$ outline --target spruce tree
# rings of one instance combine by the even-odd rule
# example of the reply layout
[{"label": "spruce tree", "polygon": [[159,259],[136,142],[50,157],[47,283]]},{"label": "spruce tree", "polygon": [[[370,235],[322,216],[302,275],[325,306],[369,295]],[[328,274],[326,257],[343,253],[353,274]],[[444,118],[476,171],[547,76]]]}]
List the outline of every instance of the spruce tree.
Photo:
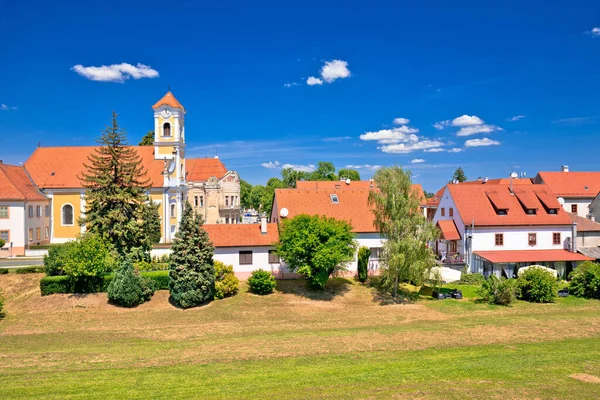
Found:
[{"label": "spruce tree", "polygon": [[115,275],[108,287],[107,292],[109,300],[116,304],[126,307],[133,307],[149,300],[154,293],[153,283],[145,281],[143,278],[136,274],[130,259],[128,257],[122,264],[115,274]]},{"label": "spruce tree", "polygon": [[207,233],[202,227],[203,221],[200,215],[194,215],[191,205],[186,202],[180,223],[178,232],[176,233],[169,265],[169,286],[172,299],[179,307],[186,308],[197,306],[207,301],[213,300],[215,292],[215,274],[213,263],[214,247],[210,241]]},{"label": "spruce tree", "polygon": [[152,203],[147,193],[151,185],[150,179],[146,177],[146,171],[136,150],[128,144],[126,133],[117,123],[117,114],[113,112],[112,123],[97,140],[98,146],[84,163],[85,171],[80,178],[86,190],[86,205],[85,216],[78,222],[85,225],[87,231],[97,233],[110,243],[121,255],[131,254],[135,259],[146,258],[152,245],[160,240],[160,219],[157,206]]}]

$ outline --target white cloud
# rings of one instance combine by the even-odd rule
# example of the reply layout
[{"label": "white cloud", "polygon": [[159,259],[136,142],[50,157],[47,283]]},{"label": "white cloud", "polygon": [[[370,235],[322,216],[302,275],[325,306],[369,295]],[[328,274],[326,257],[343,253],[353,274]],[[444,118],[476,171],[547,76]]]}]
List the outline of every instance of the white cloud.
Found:
[{"label": "white cloud", "polygon": [[406,142],[416,142],[420,139],[414,134],[419,132],[419,130],[415,128],[411,128],[407,126],[402,126],[390,129],[385,129],[373,132],[367,132],[361,135],[360,134],[360,139],[366,141],[372,141],[374,140],[381,144],[388,144]]},{"label": "white cloud", "polygon": [[292,83],[285,83],[284,86],[285,87],[287,88],[299,85],[295,82],[290,82]]},{"label": "white cloud", "polygon": [[395,118],[393,121],[394,124],[397,125],[406,125],[410,123],[410,120],[406,118]]},{"label": "white cloud", "polygon": [[0,104],[0,110],[2,111],[6,111],[17,110],[17,107],[14,107],[8,106],[5,104]]},{"label": "white cloud", "polygon": [[381,166],[379,165],[373,165],[365,164],[363,165],[346,165],[345,168],[350,169],[362,170],[366,170],[373,171],[381,168]]},{"label": "white cloud", "polygon": [[275,169],[280,167],[280,163],[277,161],[274,162],[262,163],[261,166],[268,169]]},{"label": "white cloud", "polygon": [[315,169],[315,165],[310,164],[308,165],[301,165],[289,164],[285,164],[281,166],[284,169],[288,168],[292,168],[294,170],[304,172],[313,172]]},{"label": "white cloud", "polygon": [[342,136],[338,137],[325,137],[321,139],[321,141],[326,142],[342,142],[348,140],[352,139],[351,138],[350,136]]},{"label": "white cloud", "polygon": [[478,117],[476,116],[470,116],[465,114],[452,120],[452,126],[465,126],[480,125],[484,123],[484,121]]},{"label": "white cloud", "polygon": [[412,164],[423,163],[426,161],[423,159],[414,159],[410,160],[411,165]]},{"label": "white cloud", "polygon": [[321,76],[326,83],[331,83],[338,79],[348,78],[351,75],[346,61],[338,60],[333,60],[331,61],[326,61],[320,72]]},{"label": "white cloud", "polygon": [[485,138],[481,139],[474,139],[468,140],[465,142],[465,146],[468,147],[480,147],[485,146],[500,145],[499,141],[492,140],[488,138]]},{"label": "white cloud", "polygon": [[588,33],[595,37],[600,37],[600,27],[595,27],[590,31]]},{"label": "white cloud", "polygon": [[122,63],[120,64],[114,64],[107,66],[103,65],[98,67],[93,66],[85,67],[80,64],[73,66],[72,69],[80,75],[94,81],[115,82],[119,82],[121,83],[130,78],[136,79],[147,78],[155,78],[159,76],[158,72],[149,66],[139,63],[135,66],[127,63]]},{"label": "white cloud", "polygon": [[436,129],[441,130],[450,125],[451,121],[449,120],[443,120],[445,121],[441,121],[437,122],[434,124],[433,125]]},{"label": "white cloud", "polygon": [[447,151],[451,153],[456,153],[461,152],[464,150],[460,148],[453,148]]},{"label": "white cloud", "polygon": [[441,148],[444,144],[437,140],[424,140],[411,143],[404,143],[388,145],[379,148],[385,153],[396,153],[405,154],[410,153],[414,151],[421,150],[427,150]]},{"label": "white cloud", "polygon": [[525,118],[525,116],[523,115],[517,115],[507,119],[507,121],[512,122],[518,121],[519,120],[523,118]]},{"label": "white cloud", "polygon": [[458,136],[469,136],[481,133],[489,133],[503,129],[493,125],[482,124],[482,125],[465,126],[460,129],[456,134]]},{"label": "white cloud", "polygon": [[310,86],[317,85],[322,85],[323,83],[323,81],[321,79],[311,76],[307,79],[306,83]]},{"label": "white cloud", "polygon": [[446,150],[442,148],[432,148],[430,149],[425,149],[424,152],[442,152]]}]

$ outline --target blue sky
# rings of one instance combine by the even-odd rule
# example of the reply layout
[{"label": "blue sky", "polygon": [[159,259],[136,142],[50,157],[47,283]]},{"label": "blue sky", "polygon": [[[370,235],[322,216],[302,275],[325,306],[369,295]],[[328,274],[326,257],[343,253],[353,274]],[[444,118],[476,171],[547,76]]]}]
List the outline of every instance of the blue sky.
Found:
[{"label": "blue sky", "polygon": [[[133,144],[154,127],[151,106],[169,87],[187,109],[186,130],[189,156],[214,156],[216,150],[225,164],[253,184],[263,183],[286,163],[307,168],[321,160],[332,161],[337,167],[358,166],[364,179],[372,175],[376,166],[399,164],[412,169],[414,180],[433,192],[449,180],[456,166],[463,166],[469,178],[507,176],[514,169],[532,176],[539,170],[558,170],[561,164],[569,164],[572,170],[600,170],[600,161],[595,152],[600,131],[600,3],[596,1],[409,2],[301,1],[142,2],[109,0],[101,2],[5,2],[0,13],[0,34],[3,39],[0,68],[0,158],[6,163],[23,163],[37,145],[92,145],[115,109]],[[88,68],[108,66],[103,72]]]}]

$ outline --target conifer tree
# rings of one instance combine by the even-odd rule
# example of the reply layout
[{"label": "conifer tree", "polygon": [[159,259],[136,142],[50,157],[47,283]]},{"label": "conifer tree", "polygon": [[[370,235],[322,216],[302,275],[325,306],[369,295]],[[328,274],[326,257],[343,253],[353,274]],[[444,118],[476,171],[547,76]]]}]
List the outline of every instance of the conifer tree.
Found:
[{"label": "conifer tree", "polygon": [[146,171],[136,150],[128,144],[126,133],[117,123],[117,114],[113,112],[112,123],[96,141],[99,145],[89,157],[85,165],[85,171],[80,178],[86,190],[86,205],[85,216],[78,222],[85,225],[87,231],[97,233],[110,243],[121,255],[131,254],[135,260],[147,255],[152,245],[160,240],[160,219],[157,206],[152,203],[147,193],[151,184],[150,179],[146,177]]},{"label": "conifer tree", "polygon": [[108,287],[107,292],[109,300],[121,306],[128,307],[133,307],[149,300],[154,293],[153,283],[146,281],[136,273],[130,259],[126,258],[116,273]]},{"label": "conifer tree", "polygon": [[178,232],[176,233],[169,265],[169,286],[172,299],[179,307],[186,308],[197,306],[207,301],[213,300],[215,291],[215,272],[213,264],[214,247],[210,241],[207,233],[202,227],[203,221],[200,215],[194,215],[191,205],[186,202],[180,223]]}]

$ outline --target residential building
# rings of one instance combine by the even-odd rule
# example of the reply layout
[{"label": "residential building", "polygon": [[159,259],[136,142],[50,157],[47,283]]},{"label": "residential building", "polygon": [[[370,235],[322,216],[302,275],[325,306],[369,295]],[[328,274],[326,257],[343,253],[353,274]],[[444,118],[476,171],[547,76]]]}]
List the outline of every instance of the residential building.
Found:
[{"label": "residential building", "polygon": [[435,251],[447,266],[457,266],[469,265],[471,272],[501,275],[512,277],[520,267],[533,264],[542,264],[556,269],[561,276],[565,276],[575,267],[577,262],[584,261],[590,258],[572,251],[577,235],[570,217],[561,207],[554,194],[548,185],[481,185],[449,184],[445,188],[435,215],[434,220],[441,232],[441,238],[435,244]]},{"label": "residential building", "polygon": [[577,237],[575,249],[580,253],[598,260],[600,259],[600,223],[579,216],[573,213],[568,213],[572,223],[576,224],[576,229]]},{"label": "residential building", "polygon": [[228,171],[219,158],[192,158],[186,160],[187,199],[193,207],[196,212],[202,215],[206,224],[237,224],[241,222],[240,192],[240,180],[238,174],[234,171]]},{"label": "residential building", "polygon": [[39,191],[23,166],[4,165],[0,160],[0,239],[5,240],[5,245],[0,248],[0,257],[24,255],[27,248],[32,245],[39,245],[49,243],[51,231],[50,201],[44,194]]}]

